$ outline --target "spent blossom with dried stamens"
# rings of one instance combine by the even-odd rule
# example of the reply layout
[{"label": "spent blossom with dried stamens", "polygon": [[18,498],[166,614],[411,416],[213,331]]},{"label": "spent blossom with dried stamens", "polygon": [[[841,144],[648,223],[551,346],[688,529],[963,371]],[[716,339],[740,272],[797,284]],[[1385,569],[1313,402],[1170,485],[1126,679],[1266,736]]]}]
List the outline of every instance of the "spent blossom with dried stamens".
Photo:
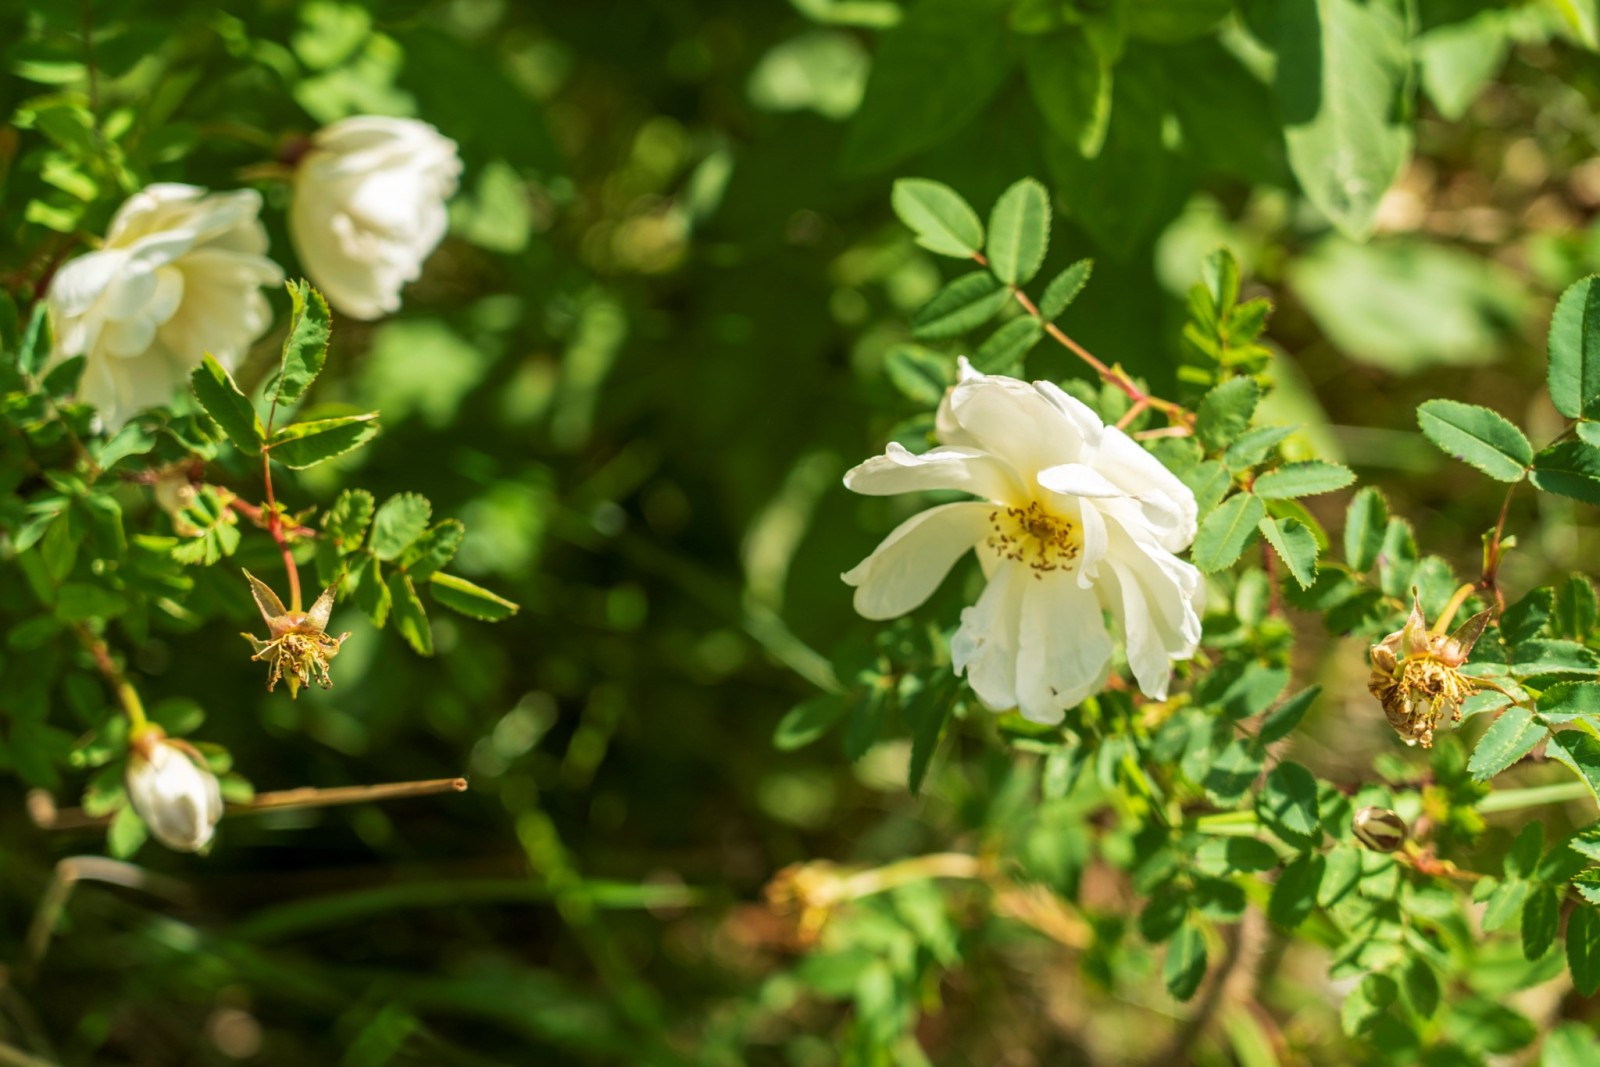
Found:
[{"label": "spent blossom with dried stamens", "polygon": [[1413,609],[1404,627],[1370,648],[1371,675],[1367,686],[1383,707],[1390,724],[1407,744],[1431,747],[1435,730],[1448,713],[1452,722],[1461,720],[1460,704],[1482,684],[1458,671],[1493,616],[1492,610],[1476,614],[1450,635],[1430,630],[1422,613],[1419,599],[1414,599]]},{"label": "spent blossom with dried stamens", "polygon": [[280,679],[286,679],[292,697],[296,697],[300,686],[310,685],[313,679],[325,689],[330,688],[329,663],[349,636],[348,631],[334,638],[325,632],[331,615],[338,582],[324,590],[308,611],[287,610],[273,590],[245,570],[254,598],[268,627],[268,639],[264,641],[248,633],[242,635],[251,643],[253,650],[252,660],[267,662],[269,666],[268,691],[272,691]]}]

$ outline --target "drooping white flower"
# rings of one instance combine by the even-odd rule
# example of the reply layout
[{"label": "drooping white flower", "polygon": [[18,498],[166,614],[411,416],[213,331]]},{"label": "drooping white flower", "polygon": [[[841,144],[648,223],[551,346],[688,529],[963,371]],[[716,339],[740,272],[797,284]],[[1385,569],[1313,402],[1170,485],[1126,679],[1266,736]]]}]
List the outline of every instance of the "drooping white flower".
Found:
[{"label": "drooping white flower", "polygon": [[975,549],[988,582],[976,604],[964,609],[951,649],[953,663],[986,706],[997,711],[1017,707],[1027,718],[1049,724],[1106,684],[1113,657],[1113,638],[1105,619],[1109,613],[1139,687],[1152,699],[1166,698],[1172,661],[1191,657],[1201,636],[1202,578],[1195,567],[1174,555],[1190,545],[1196,530],[1196,503],[1190,490],[1138,444],[1053,384],[977,374],[963,363],[963,380],[947,393],[936,420],[941,445],[919,456],[896,444],[845,474],[845,485],[860,494],[888,495],[927,490],[959,490],[978,499],[934,506],[899,525],[869,557],[842,578],[856,588],[855,608],[867,618],[888,619],[913,610],[931,595],[954,564]]},{"label": "drooping white flower", "polygon": [[359,115],[320,129],[299,163],[289,221],[291,233],[308,276],[338,311],[358,319],[374,319],[399,309],[401,287],[419,276],[423,262],[443,238],[447,227],[446,202],[455,191],[461,168],[456,145],[424,121]]},{"label": "drooping white flower", "polygon": [[192,185],[153,184],[131,197],[116,213],[101,248],[70,261],[53,278],[47,296],[54,338],[53,363],[78,355],[87,356],[79,397],[95,405],[105,426],[113,431],[140,409],[167,402],[208,352],[231,370],[271,324],[271,311],[261,287],[281,283],[282,270],[265,255],[268,237],[258,218],[262,199],[253,189],[213,194]]},{"label": "drooping white flower", "polygon": [[197,852],[209,843],[224,809],[219,784],[197,751],[184,742],[164,738],[157,729],[147,728],[131,745],[124,780],[129,800],[154,837],[169,848],[181,851]]}]

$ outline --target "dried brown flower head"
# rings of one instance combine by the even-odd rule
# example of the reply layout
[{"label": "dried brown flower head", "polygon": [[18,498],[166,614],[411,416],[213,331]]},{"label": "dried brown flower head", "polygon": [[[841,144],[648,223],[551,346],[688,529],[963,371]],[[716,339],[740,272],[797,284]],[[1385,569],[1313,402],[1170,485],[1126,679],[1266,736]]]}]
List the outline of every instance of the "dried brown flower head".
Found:
[{"label": "dried brown flower head", "polygon": [[1370,648],[1371,673],[1367,687],[1383,706],[1389,722],[1407,744],[1431,747],[1436,728],[1448,713],[1452,721],[1460,721],[1460,703],[1478,688],[1478,683],[1458,671],[1492,617],[1491,610],[1476,614],[1449,636],[1430,631],[1421,611],[1419,600],[1414,599],[1413,609],[1404,627]]},{"label": "dried brown flower head", "polygon": [[292,698],[296,697],[300,686],[311,684],[313,678],[325,689],[330,688],[329,663],[349,636],[348,632],[332,637],[325,632],[332,610],[338,582],[324,590],[308,611],[287,611],[273,590],[245,570],[254,598],[268,627],[268,638],[264,641],[248,633],[242,635],[251,643],[253,650],[252,660],[269,663],[268,692],[272,691],[280,679],[286,679]]}]

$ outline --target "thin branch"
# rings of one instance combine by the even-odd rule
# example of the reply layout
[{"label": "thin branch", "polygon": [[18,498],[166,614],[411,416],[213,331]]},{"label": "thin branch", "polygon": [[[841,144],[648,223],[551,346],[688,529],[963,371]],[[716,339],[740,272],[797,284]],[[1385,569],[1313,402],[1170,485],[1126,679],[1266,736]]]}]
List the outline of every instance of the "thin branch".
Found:
[{"label": "thin branch", "polygon": [[72,625],[72,630],[94,659],[96,667],[111,689],[129,719],[131,733],[136,733],[147,725],[146,715],[138,693],[112,658],[108,646],[104,640],[90,631],[83,623]]},{"label": "thin branch", "polygon": [[21,973],[30,979],[42,961],[61,916],[77,884],[82,881],[95,881],[143,892],[177,903],[187,903],[191,897],[188,887],[180,882],[145,870],[129,863],[98,856],[81,856],[64,859],[58,863],[37,908],[25,938]]},{"label": "thin branch", "polygon": [[[290,808],[319,808],[467,791],[468,780],[460,777],[371,785],[323,788],[305,787],[258,794],[248,802],[228,805],[224,814],[231,816],[255,814],[266,811]],[[29,792],[27,803],[29,816],[37,827],[44,830],[66,830],[107,826],[113,816],[91,816],[78,807],[57,808],[47,793],[40,789]]]}]

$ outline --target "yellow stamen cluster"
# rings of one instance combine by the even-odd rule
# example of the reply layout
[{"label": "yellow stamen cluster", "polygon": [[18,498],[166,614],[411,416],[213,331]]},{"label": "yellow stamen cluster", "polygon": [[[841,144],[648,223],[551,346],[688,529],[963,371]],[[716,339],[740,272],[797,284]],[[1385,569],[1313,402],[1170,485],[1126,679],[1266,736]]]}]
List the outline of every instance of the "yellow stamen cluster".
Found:
[{"label": "yellow stamen cluster", "polygon": [[987,546],[1003,558],[1026,564],[1035,571],[1035,578],[1042,578],[1045,573],[1060,570],[1069,570],[1081,552],[1081,544],[1075,535],[1076,527],[1071,521],[1052,514],[1034,500],[1026,508],[1010,507],[998,508],[990,513],[989,519],[993,531],[986,541]]},{"label": "yellow stamen cluster", "polygon": [[1383,707],[1388,721],[1406,744],[1431,748],[1436,729],[1448,714],[1452,722],[1461,720],[1461,703],[1479,688],[1479,683],[1458,671],[1492,615],[1488,612],[1480,613],[1451,635],[1429,631],[1417,603],[1405,626],[1370,649],[1371,672],[1367,687]]}]

